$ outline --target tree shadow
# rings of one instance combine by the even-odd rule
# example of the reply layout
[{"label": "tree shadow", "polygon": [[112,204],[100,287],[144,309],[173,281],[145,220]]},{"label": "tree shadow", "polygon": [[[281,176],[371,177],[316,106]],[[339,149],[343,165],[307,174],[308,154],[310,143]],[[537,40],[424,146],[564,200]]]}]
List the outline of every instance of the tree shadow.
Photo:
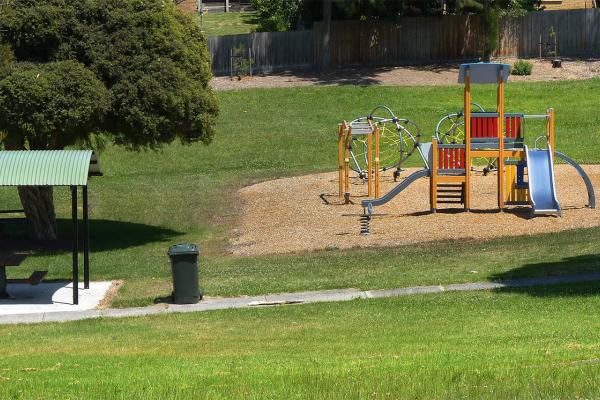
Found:
[{"label": "tree shadow", "polygon": [[[556,262],[543,262],[526,264],[510,270],[492,275],[490,279],[494,281],[500,281],[511,284],[512,286],[494,290],[499,293],[524,293],[534,296],[588,296],[600,294],[600,254],[590,254],[572,257],[566,257]],[[541,284],[535,286],[531,285],[536,281]]]},{"label": "tree shadow", "polygon": [[[90,248],[93,253],[116,250],[120,250],[157,242],[167,242],[184,233],[172,229],[138,223],[98,219],[92,219],[90,223]],[[45,241],[30,239],[27,234],[27,225],[3,226],[0,230],[0,254],[21,253],[26,253],[34,256],[51,253],[58,254],[71,252],[72,246],[72,227],[70,219],[61,219],[57,221],[60,238],[54,241]],[[80,249],[82,248],[83,230],[83,225],[80,221],[79,230]]]},{"label": "tree shadow", "polygon": [[365,86],[383,83],[377,76],[383,73],[390,71],[394,67],[375,67],[373,68],[354,68],[332,69],[331,71],[323,73],[316,70],[290,71],[281,72],[277,75],[309,81],[317,85],[346,85]]},{"label": "tree shadow", "polygon": [[457,70],[460,63],[433,63],[431,64],[408,64],[386,65],[356,66],[332,67],[329,71],[324,73],[318,70],[318,68],[312,69],[280,71],[267,74],[270,76],[279,76],[309,81],[317,85],[353,85],[364,86],[384,83],[380,76],[393,70],[401,68],[407,71],[424,71],[439,74]]}]

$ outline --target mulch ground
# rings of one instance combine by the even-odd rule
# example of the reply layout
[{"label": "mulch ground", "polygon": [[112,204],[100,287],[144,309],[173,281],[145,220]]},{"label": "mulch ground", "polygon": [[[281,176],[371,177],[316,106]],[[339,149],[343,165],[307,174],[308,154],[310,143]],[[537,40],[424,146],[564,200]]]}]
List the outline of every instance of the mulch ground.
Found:
[{"label": "mulch ground", "polygon": [[[211,82],[212,86],[217,90],[233,90],[251,88],[265,88],[322,85],[372,85],[403,86],[448,85],[457,84],[458,69],[459,63],[447,64],[389,67],[381,67],[341,69],[324,74],[312,71],[293,71],[247,77],[240,80],[227,77],[214,77]],[[589,79],[600,76],[600,61],[593,59],[564,59],[561,68],[552,68],[550,60],[531,59],[533,70],[531,76],[511,76],[509,81],[551,81]],[[493,60],[512,64],[517,60],[512,58]]]},{"label": "mulch ground", "polygon": [[[529,208],[517,208],[503,213],[497,212],[497,177],[494,173],[484,176],[479,173],[474,173],[472,185],[472,211],[468,213],[459,210],[441,209],[435,214],[429,213],[429,180],[425,178],[419,179],[389,203],[375,209],[376,216],[371,222],[371,235],[360,235],[359,216],[362,212],[360,201],[366,192],[366,186],[357,177],[352,180],[353,204],[345,205],[337,195],[337,172],[287,178],[264,182],[241,189],[238,194],[242,207],[238,223],[232,234],[229,248],[232,254],[242,256],[296,252],[333,248],[392,246],[453,239],[470,240],[481,240],[504,236],[531,235],[600,225],[600,212],[587,207],[588,201],[585,185],[575,170],[568,165],[556,165],[556,177],[557,193],[563,212],[563,217],[551,216],[540,216],[529,219]],[[600,187],[600,165],[584,166],[595,187]],[[395,184],[390,173],[382,175],[382,193],[389,191]],[[408,176],[414,169],[403,172],[403,177]]]}]

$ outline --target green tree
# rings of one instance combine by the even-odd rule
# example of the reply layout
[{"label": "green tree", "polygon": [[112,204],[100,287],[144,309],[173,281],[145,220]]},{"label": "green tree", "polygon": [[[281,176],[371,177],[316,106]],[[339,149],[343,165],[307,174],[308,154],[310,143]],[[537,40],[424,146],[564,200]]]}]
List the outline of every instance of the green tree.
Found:
[{"label": "green tree", "polygon": [[[3,113],[11,113],[11,122],[0,120],[0,130],[5,132],[5,145],[19,149],[58,149],[90,141],[95,132],[101,132],[114,142],[135,149],[156,149],[175,140],[187,143],[198,141],[209,144],[214,134],[219,102],[209,85],[211,76],[209,55],[205,39],[196,23],[177,9],[172,3],[159,0],[12,0],[11,11],[0,14],[0,34],[4,42],[10,44],[17,63],[0,82],[0,101]],[[65,99],[71,99],[74,93],[83,90],[99,99],[104,98],[94,79],[106,90],[107,106],[98,100],[98,108],[82,114],[80,118],[68,119],[58,124],[53,113],[42,114],[45,123],[31,126],[28,119],[39,109],[38,97],[32,97],[32,101],[15,103],[10,100],[17,86],[22,93],[39,90],[39,98],[56,99],[49,107],[71,107]],[[39,238],[56,238],[56,229],[43,221],[33,221],[49,209],[54,209],[50,196],[41,196],[36,199],[20,197],[33,204],[24,205],[31,226],[44,226],[32,232]],[[81,68],[89,72],[87,86],[80,80],[77,84],[53,87],[60,76],[67,82],[72,82],[71,73],[84,78]],[[35,83],[22,82],[38,67],[48,83],[36,89]],[[75,64],[53,63],[72,60]]]},{"label": "green tree", "polygon": [[[81,64],[74,61],[60,61],[36,65],[21,65],[0,82],[0,129],[8,133],[4,139],[5,149],[59,149],[85,138],[81,133],[94,131],[99,126],[102,116],[108,109],[110,104],[108,91],[95,75]],[[19,187],[18,192],[26,214],[30,221],[30,232],[37,238],[56,239],[56,221],[54,208],[52,187]]]},{"label": "green tree", "polygon": [[473,13],[481,15],[485,34],[483,53],[483,60],[489,61],[493,53],[498,49],[500,41],[500,20],[504,17],[514,17],[523,15],[530,11],[537,9],[540,3],[540,0],[458,0],[454,1],[448,0],[449,8],[455,13]]},{"label": "green tree", "polygon": [[302,0],[252,0],[252,7],[257,12],[257,16],[259,23],[259,31],[286,31],[295,27],[300,17],[300,12],[302,4]]},{"label": "green tree", "polygon": [[12,52],[8,43],[0,43],[0,77],[5,76],[8,72],[10,67],[14,61],[14,57]]}]

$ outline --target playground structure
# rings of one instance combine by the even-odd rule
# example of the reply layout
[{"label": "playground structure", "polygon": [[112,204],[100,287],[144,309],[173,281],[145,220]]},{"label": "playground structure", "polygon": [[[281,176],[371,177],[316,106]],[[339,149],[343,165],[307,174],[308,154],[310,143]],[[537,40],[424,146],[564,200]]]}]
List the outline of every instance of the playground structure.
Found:
[{"label": "playground structure", "polygon": [[[446,143],[450,144],[463,143],[465,135],[464,116],[464,109],[458,112],[448,114],[441,118],[436,125],[434,134],[438,141],[438,143]],[[485,175],[496,169],[496,160],[493,158],[474,158],[474,161],[471,165],[471,170],[476,171],[481,171]],[[476,112],[485,112],[484,107],[475,102],[471,102],[471,110],[476,109]]]},{"label": "playground structure", "polygon": [[356,118],[349,123],[344,121],[338,125],[338,144],[339,196],[344,198],[346,203],[350,203],[350,170],[356,172],[359,178],[367,183],[367,196],[379,197],[380,191],[380,171],[394,170],[393,176],[396,182],[400,174],[403,164],[416,150],[426,167],[428,164],[427,157],[420,147],[420,139],[421,133],[419,127],[409,119],[397,117],[391,109],[384,105],[378,105],[367,116]]},{"label": "playground structure", "polygon": [[338,178],[339,186],[339,195],[344,198],[346,204],[350,202],[350,161],[352,156],[356,165],[359,165],[355,155],[352,152],[352,142],[356,141],[356,137],[364,138],[365,149],[364,153],[365,157],[366,168],[359,171],[359,176],[367,181],[367,196],[371,197],[374,193],[375,197],[379,197],[379,190],[380,182],[379,178],[380,164],[379,153],[380,155],[380,136],[378,127],[370,121],[349,124],[345,121],[338,126],[338,166],[339,174]]},{"label": "playground structure", "polygon": [[[543,115],[526,115],[522,113],[506,113],[504,106],[504,92],[509,73],[509,65],[494,63],[461,64],[458,83],[464,83],[464,135],[454,133],[440,137],[438,128],[430,144],[418,146],[421,152],[427,154],[425,168],[410,175],[384,196],[361,201],[365,213],[361,218],[361,233],[369,234],[369,223],[374,207],[387,203],[419,178],[430,177],[430,211],[435,214],[441,204],[459,205],[466,211],[471,210],[471,181],[473,159],[487,159],[497,172],[497,205],[500,212],[508,206],[531,206],[531,215],[547,214],[562,215],[562,211],[556,195],[554,172],[554,157],[558,157],[575,168],[585,183],[588,193],[588,206],[595,209],[595,194],[590,180],[585,172],[575,161],[554,149],[554,110],[550,108]],[[497,84],[497,109],[493,112],[472,112],[471,84]],[[534,148],[530,148],[526,143],[524,135],[524,121],[528,119],[540,119],[545,121],[545,134],[534,140]]]}]

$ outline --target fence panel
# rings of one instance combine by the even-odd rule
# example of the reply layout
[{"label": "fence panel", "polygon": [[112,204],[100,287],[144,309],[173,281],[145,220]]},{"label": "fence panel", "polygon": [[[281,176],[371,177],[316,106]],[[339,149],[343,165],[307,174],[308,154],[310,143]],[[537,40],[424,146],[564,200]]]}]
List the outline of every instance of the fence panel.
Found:
[{"label": "fence panel", "polygon": [[[480,18],[476,16],[445,16],[441,17],[404,17],[393,23],[362,21],[335,21],[331,22],[329,53],[332,67],[365,66],[382,66],[464,60],[472,60],[481,56],[484,42],[483,29]],[[538,57],[540,52],[540,42],[553,44],[543,48],[542,55],[550,55],[553,48],[554,38],[550,32],[555,31],[559,56],[600,56],[600,12],[596,9],[544,11],[530,13],[522,17],[503,19],[500,23],[500,46],[496,53],[497,56]],[[242,35],[212,36],[207,39],[212,57],[212,72],[217,75],[230,74],[230,52],[237,47],[252,49],[254,61],[253,72],[266,73],[289,69],[311,69],[321,65],[322,53],[323,23],[316,23],[312,31],[273,32]]]},{"label": "fence panel", "polygon": [[310,69],[315,65],[314,36],[314,31],[293,31],[291,32],[269,32],[238,35],[212,36],[208,37],[208,44],[212,59],[212,70],[215,75],[226,75],[230,73],[230,60],[231,50],[242,49],[243,51],[252,50],[253,68],[253,73],[269,73],[289,69]]}]

